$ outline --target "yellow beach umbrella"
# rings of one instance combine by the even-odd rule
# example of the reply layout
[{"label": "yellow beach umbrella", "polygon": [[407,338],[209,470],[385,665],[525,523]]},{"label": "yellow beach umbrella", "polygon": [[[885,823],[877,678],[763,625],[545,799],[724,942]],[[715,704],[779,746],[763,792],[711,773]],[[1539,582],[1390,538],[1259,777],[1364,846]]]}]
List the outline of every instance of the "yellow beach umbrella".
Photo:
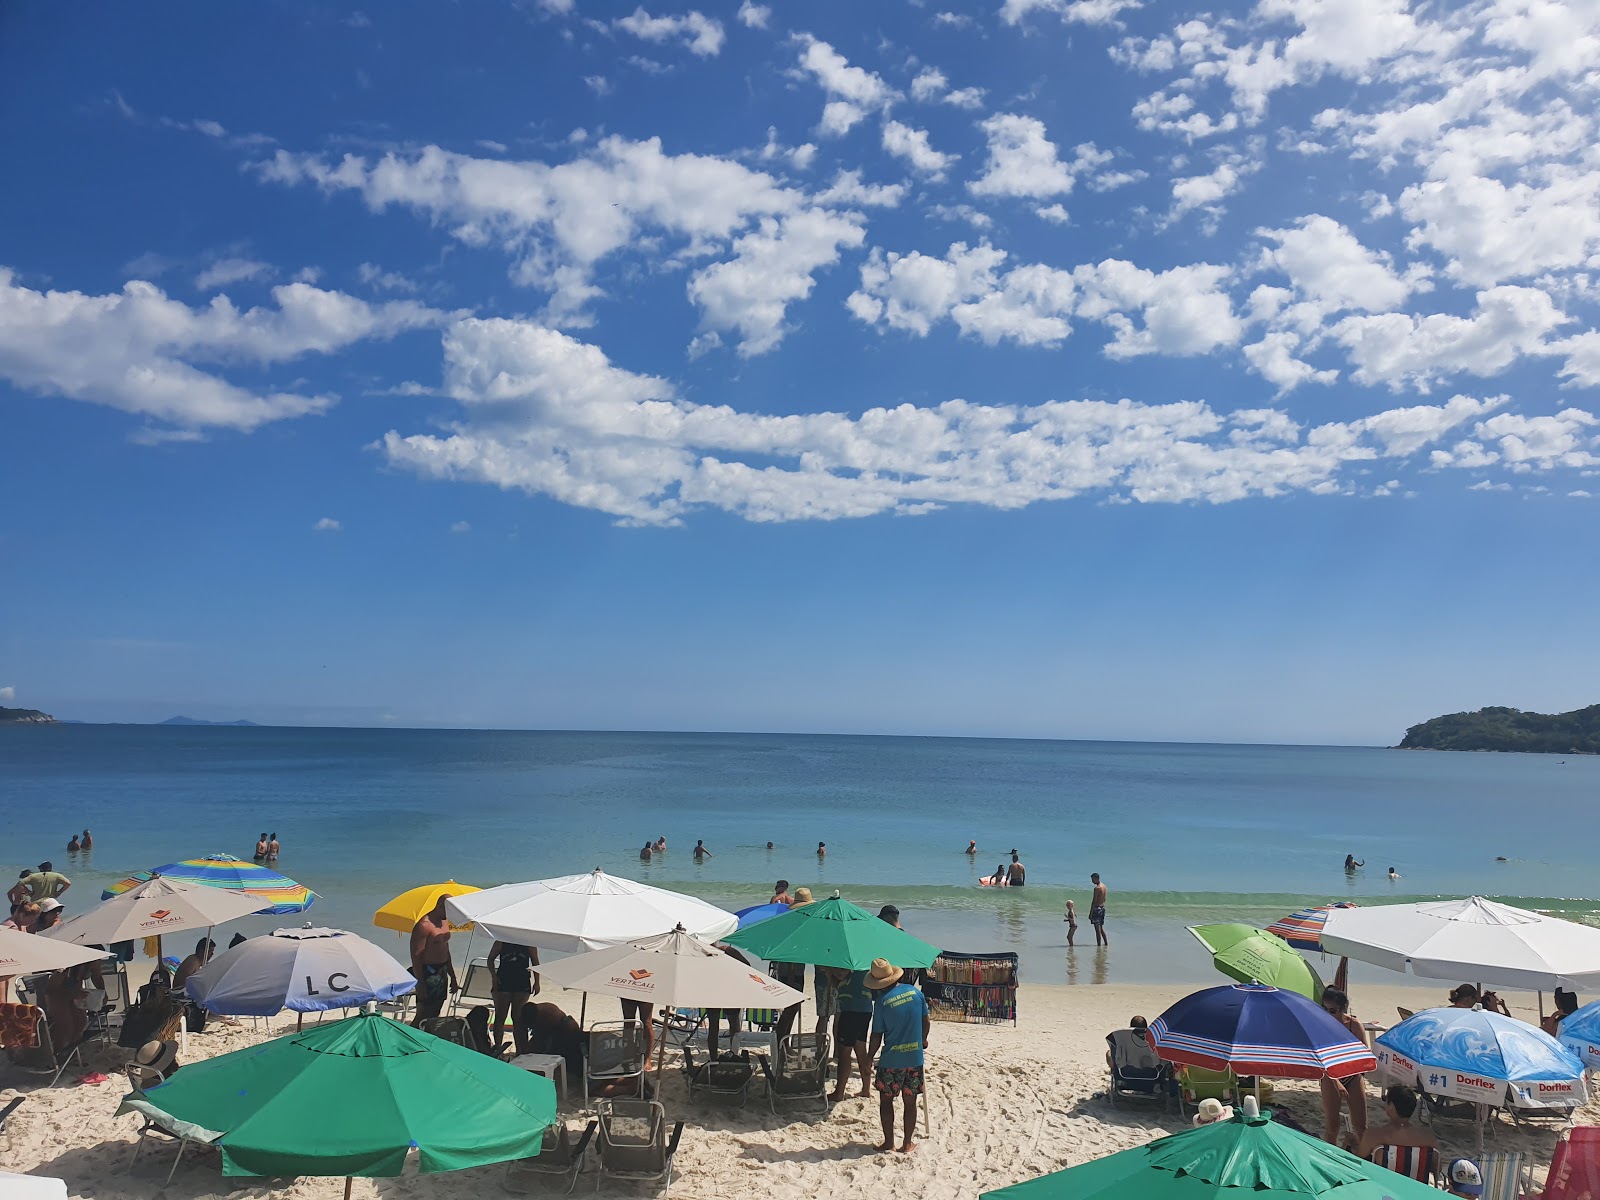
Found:
[{"label": "yellow beach umbrella", "polygon": [[[374,926],[409,934],[421,917],[432,911],[443,897],[453,897],[478,892],[480,888],[451,880],[442,883],[428,884],[412,888],[386,903],[373,914]],[[471,923],[461,924],[449,923],[452,930],[467,931],[473,928]]]}]

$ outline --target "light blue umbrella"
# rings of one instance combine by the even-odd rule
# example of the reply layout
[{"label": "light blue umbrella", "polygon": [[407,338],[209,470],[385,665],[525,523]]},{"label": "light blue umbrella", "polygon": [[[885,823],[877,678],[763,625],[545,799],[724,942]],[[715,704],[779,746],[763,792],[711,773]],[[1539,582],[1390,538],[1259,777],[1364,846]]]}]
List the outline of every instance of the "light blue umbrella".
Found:
[{"label": "light blue umbrella", "polygon": [[777,902],[758,905],[736,911],[735,915],[738,919],[738,928],[743,929],[749,926],[782,914],[789,912],[791,908],[786,904]]},{"label": "light blue umbrella", "polygon": [[380,947],[343,930],[307,927],[275,930],[269,936],[250,938],[219,954],[187,980],[187,994],[209,1012],[238,1016],[270,1016],[286,1009],[300,1013],[358,1007],[369,1002],[389,1001],[414,990],[417,981],[400,963]]},{"label": "light blue umbrella", "polygon": [[1431,1095],[1474,1102],[1494,1108],[1507,1104],[1523,1108],[1568,1107],[1587,1101],[1583,1064],[1575,1054],[1537,1027],[1478,1007],[1467,1009],[1446,1007],[1422,1011],[1394,1026],[1376,1040],[1375,1051],[1379,1065],[1392,1079],[1409,1081]]},{"label": "light blue umbrella", "polygon": [[1563,1020],[1559,1027],[1559,1041],[1591,1069],[1600,1069],[1600,1000],[1581,1007]]}]

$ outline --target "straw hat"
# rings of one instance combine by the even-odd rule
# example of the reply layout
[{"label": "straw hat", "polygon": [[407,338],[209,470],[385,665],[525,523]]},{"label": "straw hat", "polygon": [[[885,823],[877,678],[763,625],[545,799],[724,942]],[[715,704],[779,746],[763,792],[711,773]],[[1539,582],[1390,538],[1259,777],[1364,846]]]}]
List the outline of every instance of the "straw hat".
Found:
[{"label": "straw hat", "polygon": [[1208,1097],[1200,1102],[1197,1113],[1193,1119],[1194,1126],[1203,1126],[1222,1121],[1229,1120],[1233,1117],[1234,1111],[1232,1105],[1224,1105],[1221,1100],[1214,1097]]},{"label": "straw hat", "polygon": [[167,1071],[176,1059],[177,1048],[175,1042],[152,1040],[141,1046],[134,1056],[134,1063],[160,1073]]},{"label": "straw hat", "polygon": [[813,903],[813,896],[811,890],[805,887],[798,887],[794,893],[795,907]]},{"label": "straw hat", "polygon": [[899,982],[904,972],[899,968],[891,965],[886,959],[878,958],[873,961],[865,980],[866,986],[873,990],[880,990],[890,987]]}]

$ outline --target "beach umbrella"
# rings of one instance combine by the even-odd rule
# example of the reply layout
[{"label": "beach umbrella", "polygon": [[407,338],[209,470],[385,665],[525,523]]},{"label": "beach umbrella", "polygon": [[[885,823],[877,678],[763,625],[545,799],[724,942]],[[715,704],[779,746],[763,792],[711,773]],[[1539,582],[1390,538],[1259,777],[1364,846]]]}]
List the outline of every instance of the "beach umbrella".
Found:
[{"label": "beach umbrella", "polygon": [[1600,929],[1497,903],[1476,896],[1458,900],[1398,905],[1380,905],[1330,911],[1320,939],[1327,951],[1425,978],[1461,980],[1541,991],[1561,986],[1579,990],[1600,989]]},{"label": "beach umbrella", "polygon": [[388,1177],[400,1175],[410,1148],[418,1149],[422,1173],[456,1170],[537,1155],[545,1128],[556,1119],[556,1091],[548,1079],[371,1012],[186,1065],[163,1083],[130,1093],[118,1112],[139,1112],[167,1130],[220,1146],[224,1175]]},{"label": "beach umbrella", "polygon": [[883,958],[900,968],[931,966],[940,949],[891,925],[863,909],[837,897],[791,908],[789,912],[741,929],[721,939],[727,944],[772,961],[834,967],[855,971],[868,969],[875,958]]},{"label": "beach umbrella", "polygon": [[[427,884],[412,888],[388,901],[373,914],[373,924],[380,928],[409,934],[420,919],[435,908],[440,898],[465,895],[481,891],[477,887],[450,880],[442,883]],[[458,931],[469,931],[472,927],[471,923],[461,924],[450,922],[451,929]]]},{"label": "beach umbrella", "polygon": [[68,1200],[67,1185],[60,1179],[30,1175],[14,1174],[0,1170],[0,1195],[9,1200]]},{"label": "beach umbrella", "polygon": [[148,872],[140,872],[108,887],[102,893],[103,900],[123,893],[156,876],[209,887],[250,893],[261,897],[265,903],[255,911],[271,915],[284,915],[302,912],[314,903],[316,893],[273,869],[251,862],[246,862],[225,854],[214,854],[162,865]]},{"label": "beach umbrella", "polygon": [[1375,1061],[1370,1049],[1320,1006],[1298,993],[1266,986],[1235,984],[1206,989],[1181,999],[1149,1025],[1147,1039],[1162,1060],[1216,1070],[1230,1069],[1242,1075],[1315,1079],[1325,1074],[1337,1079],[1374,1069]]},{"label": "beach umbrella", "polygon": [[1333,904],[1299,909],[1267,927],[1267,931],[1281,938],[1297,950],[1308,951],[1324,951],[1321,936],[1330,910],[1358,907],[1354,902],[1345,901]]},{"label": "beach umbrella", "polygon": [[1282,938],[1245,924],[1223,923],[1188,927],[1189,932],[1213,955],[1213,965],[1223,974],[1244,983],[1261,983],[1296,992],[1313,1000],[1319,999],[1324,986],[1313,968]]},{"label": "beach umbrella", "polygon": [[258,895],[180,882],[159,875],[105,901],[85,912],[60,923],[39,936],[80,945],[109,945],[116,942],[212,927],[261,911],[263,899]]},{"label": "beach umbrella", "polygon": [[1376,1041],[1377,1060],[1390,1079],[1420,1088],[1430,1094],[1496,1107],[1506,1104],[1522,1108],[1567,1108],[1587,1101],[1583,1063],[1577,1055],[1537,1027],[1475,1006],[1470,1009],[1443,1007],[1420,1011],[1380,1035]]},{"label": "beach umbrella", "polygon": [[[1600,1069],[1600,1000],[1581,1007],[1561,1021],[1557,1039],[1581,1059],[1591,1069]],[[0,974],[6,973],[0,963]]]},{"label": "beach umbrella", "polygon": [[188,995],[208,1011],[235,1016],[270,1016],[285,1009],[301,1013],[358,1007],[368,1002],[388,1001],[415,990],[417,980],[389,954],[372,943],[344,930],[311,927],[275,930],[268,936],[249,939],[220,953],[186,981]]},{"label": "beach umbrella", "polygon": [[104,951],[89,949],[9,928],[0,928],[0,978],[12,977],[62,969],[100,960],[105,957]]},{"label": "beach umbrella", "polygon": [[1241,1196],[1256,1200],[1310,1200],[1321,1196],[1345,1200],[1439,1200],[1439,1191],[1276,1122],[1254,1110],[1254,1097],[1245,1097],[1244,1109],[1232,1118],[1160,1138],[1149,1143],[1038,1178],[982,1194],[980,1200],[1222,1200]]},{"label": "beach umbrella", "polygon": [[609,875],[597,868],[589,873],[500,886],[446,899],[446,912],[454,922],[475,922],[497,940],[573,954],[668,932],[680,924],[697,936],[714,940],[732,932],[738,926],[735,916],[696,898]]},{"label": "beach umbrella", "polygon": [[773,917],[785,914],[790,911],[790,906],[781,902],[758,905],[739,910],[734,914],[738,920],[738,928],[743,929],[748,926]]}]

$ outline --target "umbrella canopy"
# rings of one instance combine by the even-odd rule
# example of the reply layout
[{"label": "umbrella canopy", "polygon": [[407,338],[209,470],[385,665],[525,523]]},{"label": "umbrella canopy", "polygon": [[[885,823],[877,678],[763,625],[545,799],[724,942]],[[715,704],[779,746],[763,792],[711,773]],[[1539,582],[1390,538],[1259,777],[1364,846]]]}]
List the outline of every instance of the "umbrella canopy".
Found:
[{"label": "umbrella canopy", "polygon": [[1261,983],[1296,992],[1314,1001],[1320,998],[1324,985],[1315,971],[1283,938],[1245,924],[1223,923],[1187,928],[1213,956],[1214,967],[1226,976],[1244,983]]},{"label": "umbrella canopy", "polygon": [[76,944],[108,945],[115,942],[197,929],[204,929],[261,911],[263,899],[253,894],[184,883],[157,876],[45,931],[41,936]]},{"label": "umbrella canopy", "polygon": [[1151,1023],[1146,1037],[1163,1060],[1217,1070],[1231,1069],[1240,1074],[1297,1078],[1320,1078],[1324,1073],[1339,1078],[1375,1069],[1373,1053],[1322,1007],[1297,993],[1270,987],[1236,984],[1203,990],[1182,999]]},{"label": "umbrella canopy", "polygon": [[591,873],[506,885],[446,899],[446,911],[453,921],[478,923],[495,939],[557,951],[575,953],[665,933],[680,925],[695,935],[709,939],[721,938],[738,927],[735,916],[693,897],[609,875],[597,868]]},{"label": "umbrella canopy", "polygon": [[309,908],[315,900],[315,893],[281,873],[256,863],[243,861],[225,854],[214,854],[162,865],[148,872],[139,872],[108,887],[102,893],[102,901],[124,893],[155,876],[165,877],[180,882],[249,893],[262,897],[264,903],[256,912],[272,915],[285,915],[301,912]]},{"label": "umbrella canopy", "polygon": [[1341,909],[1358,907],[1354,902],[1346,901],[1338,903],[1301,909],[1282,918],[1268,927],[1266,931],[1283,939],[1295,949],[1305,951],[1323,951],[1321,937],[1330,909]]},{"label": "umbrella canopy", "polygon": [[739,910],[734,914],[738,920],[738,928],[743,929],[748,926],[773,917],[785,914],[790,910],[790,906],[781,902],[758,905]]},{"label": "umbrella canopy", "polygon": [[1429,1093],[1498,1107],[1508,1102],[1519,1108],[1566,1107],[1586,1101],[1582,1060],[1541,1029],[1477,1006],[1471,1009],[1444,1007],[1421,1011],[1385,1032],[1376,1041],[1378,1061],[1390,1078],[1416,1085]]},{"label": "umbrella canopy", "polygon": [[60,1179],[11,1173],[0,1170],[0,1195],[9,1200],[67,1200],[68,1194],[65,1182]]},{"label": "umbrella canopy", "polygon": [[1331,911],[1320,940],[1327,951],[1426,978],[1462,980],[1533,990],[1552,990],[1559,985],[1580,990],[1600,989],[1600,929],[1473,897],[1459,900],[1364,907]]},{"label": "umbrella canopy", "polygon": [[770,961],[809,964],[855,970],[869,969],[874,959],[882,957],[898,967],[931,967],[940,949],[890,925],[862,908],[836,897],[793,908],[786,913],[739,930],[723,939],[728,944]]},{"label": "umbrella canopy", "polygon": [[[435,908],[440,898],[465,895],[481,891],[476,887],[451,880],[443,883],[427,884],[412,888],[387,902],[374,913],[373,924],[381,928],[409,934],[420,919]],[[457,925],[451,921],[452,930],[466,931],[472,928],[471,923]]]},{"label": "umbrella canopy", "polygon": [[356,1007],[368,1002],[391,1000],[415,989],[417,981],[398,961],[373,943],[340,929],[308,928],[275,930],[270,936],[249,939],[217,955],[186,982],[188,995],[208,1011],[230,1015],[270,1016],[286,1008],[299,1013]]},{"label": "umbrella canopy", "polygon": [[450,1171],[538,1154],[544,1130],[556,1117],[555,1089],[550,1080],[375,1014],[363,1014],[185,1066],[164,1083],[130,1094],[118,1112],[139,1111],[166,1128],[221,1145],[224,1175],[399,1176],[410,1147],[419,1149],[421,1172]]},{"label": "umbrella canopy", "polygon": [[10,928],[0,928],[0,977],[11,977],[67,968],[105,958],[105,952],[78,947]]},{"label": "umbrella canopy", "polygon": [[540,966],[542,978],[574,990],[615,996],[663,1006],[711,1008],[784,1008],[801,1003],[805,994],[770,977],[752,971],[749,966],[679,929],[671,934],[608,947]]},{"label": "umbrella canopy", "polygon": [[1246,1195],[1251,1200],[1296,1200],[1335,1196],[1340,1200],[1438,1200],[1438,1189],[1409,1179],[1259,1115],[1239,1114],[1228,1120],[1185,1131],[1040,1178],[982,1194],[981,1200],[1219,1200]]},{"label": "umbrella canopy", "polygon": [[[1591,1069],[1600,1069],[1600,1000],[1581,1007],[1564,1019],[1560,1023],[1558,1038],[1560,1042],[1575,1054]],[[5,971],[0,966],[0,975]]]}]

